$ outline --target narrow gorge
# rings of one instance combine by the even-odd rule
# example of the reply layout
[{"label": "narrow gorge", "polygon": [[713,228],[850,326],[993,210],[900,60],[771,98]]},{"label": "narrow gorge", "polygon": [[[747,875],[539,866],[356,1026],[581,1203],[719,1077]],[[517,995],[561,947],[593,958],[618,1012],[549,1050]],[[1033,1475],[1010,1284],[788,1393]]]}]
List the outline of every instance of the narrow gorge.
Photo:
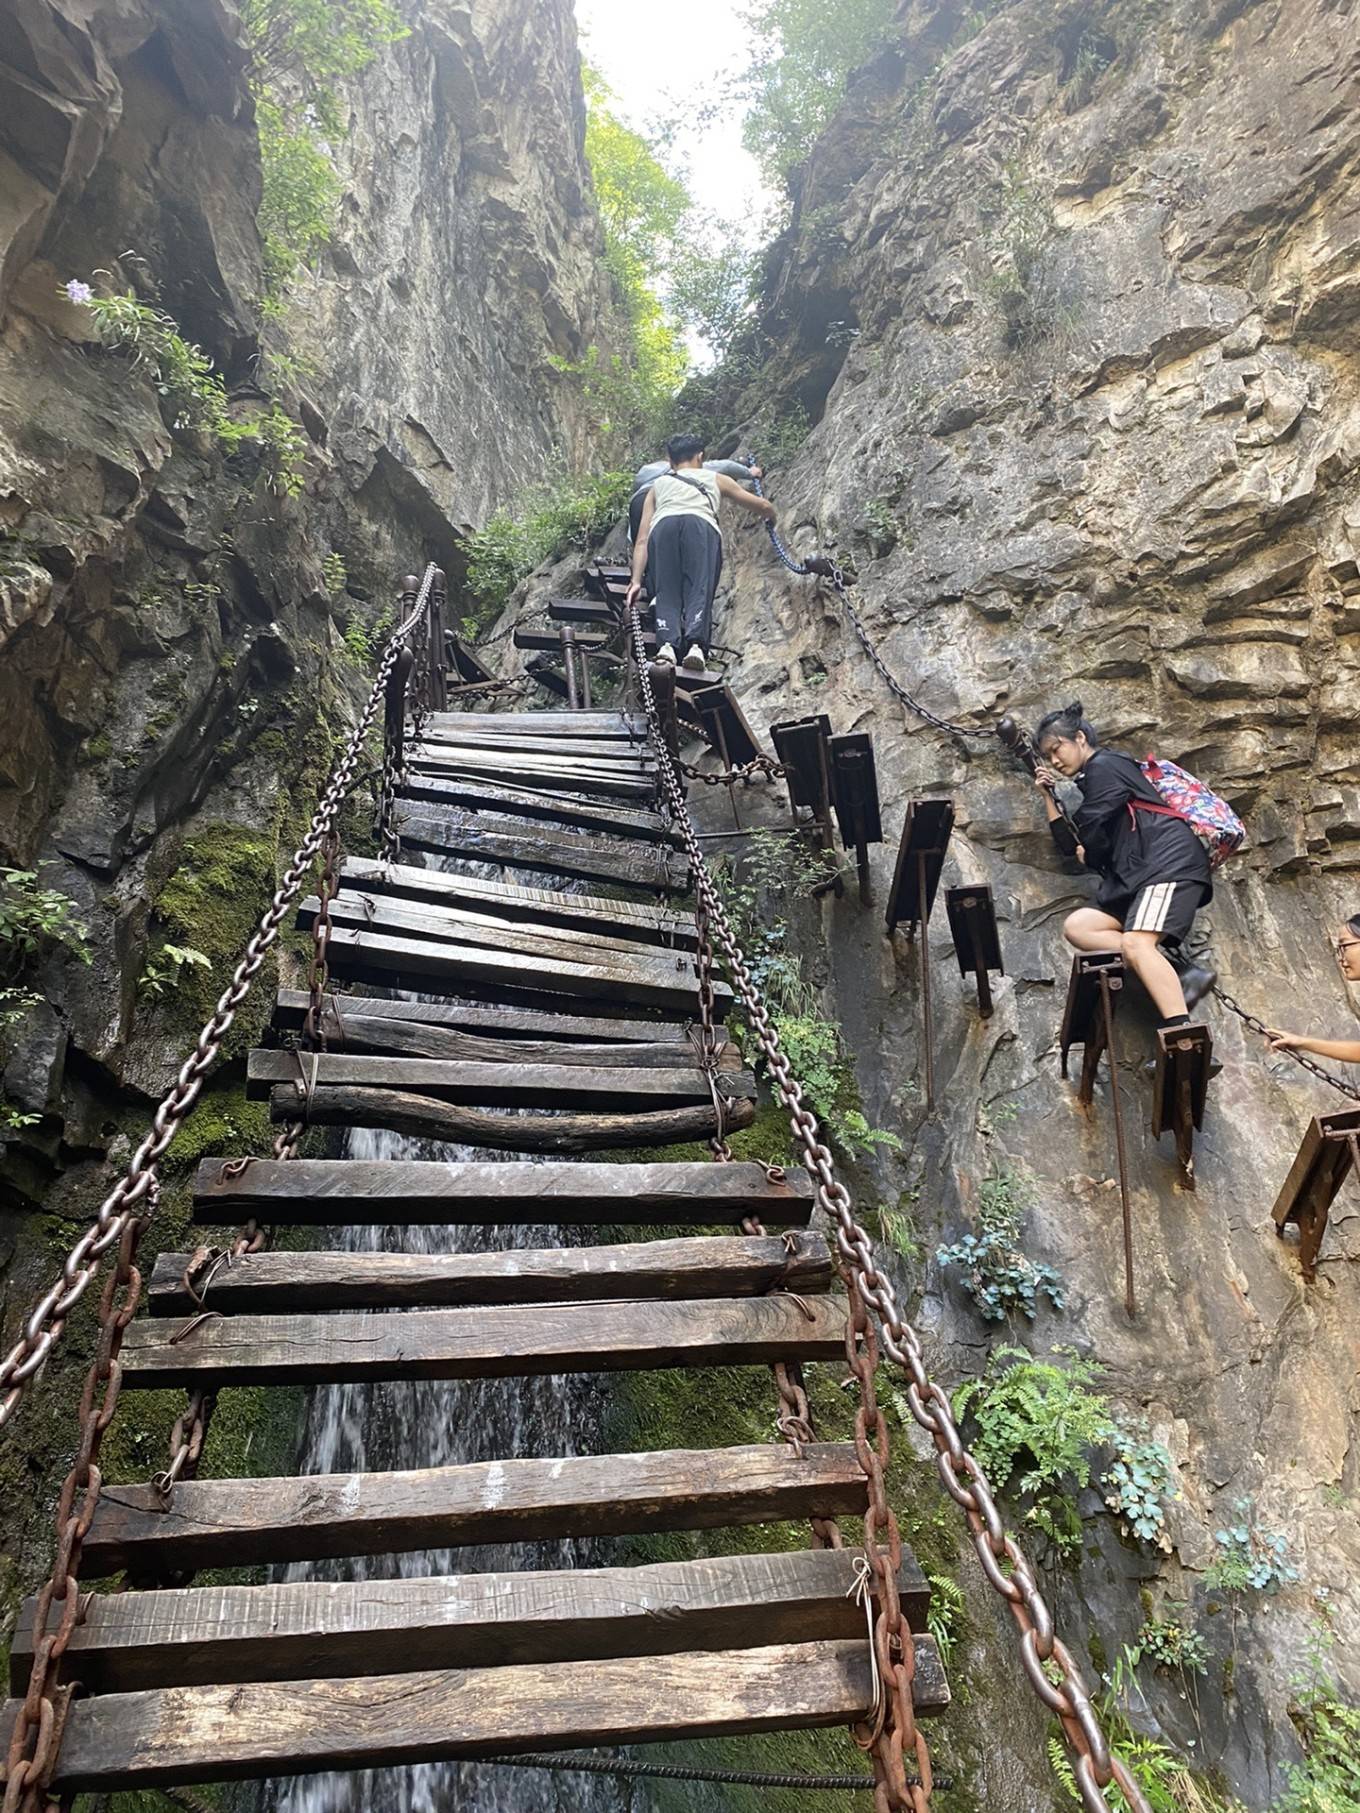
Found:
[{"label": "narrow gorge", "polygon": [[[903,0],[789,176],[787,205],[721,360],[687,379],[661,426],[759,457],[793,561],[830,555],[882,663],[916,701],[977,736],[942,732],[893,697],[829,582],[788,571],[758,523],[729,524],[715,632],[722,674],[757,735],[809,715],[872,737],[883,816],[868,907],[784,854],[789,805],[779,780],[738,787],[739,839],[722,785],[689,790],[737,920],[803,978],[838,1161],[941,1383],[952,1393],[1020,1346],[1100,1396],[1161,1507],[1142,1536],[1110,1475],[1110,1430],[1037,1492],[1021,1482],[1045,1460],[1018,1435],[1004,1509],[1039,1563],[1042,1589],[1157,1813],[1345,1813],[1360,1807],[1359,1232],[1355,1176],[1341,1188],[1313,1280],[1270,1212],[1312,1117],[1352,1105],[1212,998],[1203,1008],[1217,1055],[1190,1193],[1149,1123],[1155,1018],[1132,986],[1118,1018],[1138,1314],[1124,1312],[1120,1193],[1106,1080],[1083,1113],[1058,1049],[1070,959],[1060,925],[1091,890],[1054,850],[1032,781],[987,732],[1077,700],[1111,743],[1181,762],[1222,794],[1248,827],[1195,936],[1226,990],[1266,1026],[1349,1038],[1356,1014],[1331,946],[1360,901],[1360,18],[1356,0]],[[637,347],[587,152],[587,94],[571,0],[401,0],[377,41],[326,76],[319,114],[298,67],[268,60],[233,0],[0,0],[0,866],[0,1301],[5,1349],[128,1161],[266,906],[368,694],[404,573],[434,561],[450,575],[450,622],[498,677],[524,675],[511,631],[627,547],[613,509],[489,597],[471,561],[490,523],[519,520],[563,487],[654,456],[624,440],[607,384]],[[777,1410],[767,1369],[737,1368],[222,1394],[203,1456],[205,1479],[772,1441]],[[1053,1813],[1080,1805],[1057,1735],[903,1391],[883,1373],[894,1511],[933,1587],[953,1705],[929,1726],[941,1813]],[[461,1763],[210,1790],[221,1808],[781,1813],[869,1806],[863,1793],[588,1777]],[[51,1520],[96,1327],[93,1289],[0,1441],[0,1615],[6,1632],[51,1565]],[[944,883],[991,887],[1005,962],[988,1019],[933,917],[935,1106],[927,1105],[918,947],[883,927],[908,802],[953,801]],[[144,1256],[194,1247],[190,1183],[201,1157],[268,1150],[275,1130],[245,1075],[280,988],[304,989],[311,937],[288,930],[168,1154]],[[865,1763],[843,1730],[660,1746],[668,1762],[837,1774]],[[108,1478],[147,1480],[164,1465],[182,1391],[126,1396],[102,1449]],[[694,1537],[478,1549],[479,1568],[669,1562],[715,1552]],[[950,1249],[1001,1218],[1038,1303],[987,1316]],[[271,139],[307,113],[333,212],[311,227],[270,188]],[[797,1168],[800,1158],[766,1076],[737,1158]],[[479,1156],[366,1129],[316,1131],[316,1156]],[[346,856],[373,857],[382,758],[376,740],[340,827]],[[806,1368],[821,1441],[854,1437],[841,1363]],[[435,1253],[521,1245],[522,1228],[409,1229]],[[390,1231],[352,1226],[333,1245],[380,1252]],[[164,1803],[151,1791],[81,1800],[127,1812]],[[769,1550],[805,1543],[806,1525],[767,1525]],[[609,1156],[703,1159],[704,1143]],[[449,1552],[419,1552],[401,1570],[446,1572]],[[683,753],[711,774],[724,762],[694,739]],[[513,709],[565,706],[531,684]]]}]

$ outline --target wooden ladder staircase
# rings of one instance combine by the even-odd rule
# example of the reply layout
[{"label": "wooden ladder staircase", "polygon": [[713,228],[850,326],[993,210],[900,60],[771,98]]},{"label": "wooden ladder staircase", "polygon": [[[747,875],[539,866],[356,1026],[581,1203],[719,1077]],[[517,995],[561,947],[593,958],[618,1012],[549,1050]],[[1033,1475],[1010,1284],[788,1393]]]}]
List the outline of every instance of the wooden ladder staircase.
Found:
[{"label": "wooden ladder staircase", "polygon": [[[205,1315],[184,1282],[190,1254],[162,1255],[123,1348],[124,1389],[479,1378],[844,1359],[846,1314],[806,1180],[747,1163],[594,1162],[576,1155],[705,1139],[719,1130],[711,1087],[687,1030],[698,1018],[694,921],[682,908],[688,871],[662,814],[642,722],[623,713],[432,714],[410,751],[395,818],[407,861],[345,860],[330,914],[329,971],[351,988],[326,997],[322,1053],[287,1050],[308,1003],[304,993],[278,993],[275,1047],[250,1054],[249,1083],[279,1123],[374,1129],[552,1158],[552,1162],[213,1158],[197,1171],[193,1213],[207,1225],[517,1224],[603,1228],[607,1244],[471,1252],[265,1251],[238,1258],[211,1277]],[[150,1787],[854,1722],[872,1702],[871,1666],[853,1548],[743,1554],[650,1565],[343,1582],[306,1578],[255,1585],[184,1584],[195,1572],[561,1538],[727,1528],[790,1519],[865,1516],[867,1484],[851,1443],[477,1461],[401,1472],[179,1481],[167,1501],[149,1484],[106,1484],[84,1550],[86,1576],[126,1575],[134,1590],[89,1595],[66,1657],[78,1682],[53,1786],[62,1793]],[[715,1078],[729,1129],[752,1121],[756,1086],[729,1044]],[[928,1713],[949,1699],[935,1645],[916,1637],[915,1702]],[[924,1628],[928,1586],[909,1556],[900,1585],[911,1628]],[[30,1600],[11,1655],[11,1692],[22,1693],[34,1650]],[[773,1232],[726,1233],[751,1218]],[[651,1225],[666,1238],[618,1238]],[[415,850],[445,866],[413,867]]]}]

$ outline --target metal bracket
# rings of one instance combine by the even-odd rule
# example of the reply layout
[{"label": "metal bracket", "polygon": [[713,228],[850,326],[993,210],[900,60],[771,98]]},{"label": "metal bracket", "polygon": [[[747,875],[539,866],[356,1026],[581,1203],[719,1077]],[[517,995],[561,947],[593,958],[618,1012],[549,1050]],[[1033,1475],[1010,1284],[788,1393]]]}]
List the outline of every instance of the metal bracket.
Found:
[{"label": "metal bracket", "polygon": [[886,915],[888,937],[904,924],[913,939],[919,927],[920,972],[927,1113],[933,1112],[935,1101],[935,1073],[933,1043],[933,1007],[930,982],[929,917],[937,891],[954,819],[952,800],[909,800]]},{"label": "metal bracket", "polygon": [[872,741],[868,733],[845,733],[829,737],[828,748],[831,793],[844,848],[855,848],[861,904],[872,903],[868,845],[884,841]]},{"label": "metal bracket", "polygon": [[961,975],[973,974],[976,982],[980,1017],[986,1019],[991,1016],[993,1005],[989,973],[1005,974],[991,887],[983,885],[952,887],[946,890],[945,900],[947,913]]},{"label": "metal bracket", "polygon": [[1195,1190],[1193,1149],[1195,1131],[1202,1128],[1213,1045],[1209,1027],[1197,1024],[1158,1030],[1151,1130],[1156,1138],[1168,1130],[1174,1132],[1181,1185],[1188,1190]]},{"label": "metal bracket", "polygon": [[1123,1233],[1126,1313],[1132,1318],[1136,1313],[1132,1220],[1122,1102],[1119,1091],[1117,1046],[1115,1039],[1115,1012],[1126,974],[1122,954],[1115,952],[1080,953],[1074,958],[1060,1036],[1063,1077],[1067,1075],[1068,1054],[1073,1045],[1083,1045],[1083,1062],[1077,1097],[1084,1110],[1091,1107],[1101,1055],[1108,1053],[1111,1101],[1115,1128]]},{"label": "metal bracket", "polygon": [[1298,1254],[1302,1276],[1309,1281],[1315,1276],[1317,1256],[1325,1234],[1331,1206],[1348,1175],[1360,1172],[1360,1110],[1352,1109],[1315,1117],[1311,1122],[1272,1211],[1277,1234],[1281,1239],[1288,1224],[1297,1222],[1300,1232]]},{"label": "metal bracket", "polygon": [[[800,809],[811,811],[820,850],[829,853],[834,850],[834,833],[831,815],[831,777],[829,759],[830,718],[823,713],[802,719],[782,722],[771,726],[771,736],[778,759],[785,772],[793,823],[799,825],[798,813]],[[838,871],[834,879],[818,885],[812,892],[820,895],[833,887],[838,895],[844,890]]]}]

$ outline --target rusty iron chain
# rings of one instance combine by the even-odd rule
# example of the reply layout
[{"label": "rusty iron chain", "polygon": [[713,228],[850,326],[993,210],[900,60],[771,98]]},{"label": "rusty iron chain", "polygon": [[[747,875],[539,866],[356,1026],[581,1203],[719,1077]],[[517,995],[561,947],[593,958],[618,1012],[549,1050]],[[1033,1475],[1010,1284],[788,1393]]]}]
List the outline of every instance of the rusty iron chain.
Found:
[{"label": "rusty iron chain", "polygon": [[[1338,1092],[1354,1101],[1360,1102],[1360,1089],[1316,1062],[1307,1055],[1287,1048],[1284,1053],[1299,1065]],[[1270,1029],[1259,1018],[1248,1011],[1227,991],[1215,984],[1210,991],[1218,1001],[1253,1031],[1263,1036],[1268,1035]]]},{"label": "rusty iron chain", "polygon": [[703,771],[695,765],[683,760],[679,761],[679,768],[686,777],[711,787],[724,786],[731,787],[740,782],[746,782],[759,773],[772,780],[786,778],[788,773],[787,768],[765,755],[759,754],[746,763],[715,772]]},{"label": "rusty iron chain", "polygon": [[943,1487],[964,1513],[981,1567],[992,1587],[1007,1603],[1020,1630],[1022,1662],[1036,1694],[1058,1720],[1071,1757],[1081,1801],[1090,1813],[1110,1813],[1104,1790],[1113,1782],[1124,1796],[1131,1813],[1151,1813],[1145,1797],[1125,1765],[1111,1751],[1077,1662],[1055,1633],[1052,1616],[1023,1549],[1003,1523],[983,1468],[964,1445],[946,1393],[929,1375],[918,1335],[902,1314],[892,1282],[878,1266],[871,1236],[857,1219],[848,1190],[835,1174],[834,1160],[803,1097],[709,871],[685,802],[684,790],[661,734],[636,608],[630,618],[635,665],[669,804],[682,836],[698,896],[710,918],[732,984],[755,1031],[780,1100],[803,1150],[803,1162],[814,1182],[817,1203],[835,1227],[837,1249],[875,1320],[881,1348],[906,1375],[908,1403],[915,1421],[932,1438]]},{"label": "rusty iron chain", "polygon": [[158,1164],[193,1105],[231,1027],[310,872],[348,794],[398,650],[423,611],[434,569],[428,567],[414,607],[390,639],[363,713],[332,773],[308,829],[226,987],[171,1087],[156,1108],[149,1131],[136,1150],[122,1178],[101,1205],[93,1222],[68,1253],[59,1277],[30,1312],[19,1339],[0,1364],[0,1429],[7,1424],[22,1396],[61,1337],[67,1319],[97,1273],[104,1254],[117,1245],[153,1185]]}]

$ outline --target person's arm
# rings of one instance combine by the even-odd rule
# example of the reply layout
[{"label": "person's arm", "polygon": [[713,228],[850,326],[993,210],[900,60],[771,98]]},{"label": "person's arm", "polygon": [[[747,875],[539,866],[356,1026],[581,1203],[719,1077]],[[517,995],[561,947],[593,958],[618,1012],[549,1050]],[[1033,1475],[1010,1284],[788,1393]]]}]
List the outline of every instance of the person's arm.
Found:
[{"label": "person's arm", "polygon": [[1082,802],[1074,815],[1077,834],[1084,852],[1082,859],[1088,866],[1102,871],[1112,855],[1116,828],[1120,814],[1126,811],[1134,792],[1129,779],[1122,773],[1119,759],[1106,754],[1089,761],[1081,777]]},{"label": "person's arm", "polygon": [[626,593],[625,604],[629,607],[640,598],[646,566],[650,530],[655,510],[655,489],[651,488],[644,503],[637,536],[634,546],[631,582]]},{"label": "person's arm", "polygon": [[1085,853],[1071,820],[1063,810],[1056,793],[1058,778],[1054,771],[1042,765],[1035,769],[1035,787],[1040,792],[1053,841],[1061,854],[1066,858],[1085,862]]},{"label": "person's arm", "polygon": [[774,507],[767,499],[759,497],[743,488],[732,479],[724,474],[717,474],[717,481],[720,493],[738,504],[745,509],[771,523],[775,520],[776,513]]},{"label": "person's arm", "polygon": [[705,468],[721,476],[727,476],[740,485],[745,486],[761,476],[759,467],[751,467],[737,460],[715,460],[705,462]]},{"label": "person's arm", "polygon": [[1296,1051],[1343,1062],[1360,1064],[1360,1040],[1328,1040],[1312,1038],[1269,1028],[1266,1035],[1270,1051]]}]

